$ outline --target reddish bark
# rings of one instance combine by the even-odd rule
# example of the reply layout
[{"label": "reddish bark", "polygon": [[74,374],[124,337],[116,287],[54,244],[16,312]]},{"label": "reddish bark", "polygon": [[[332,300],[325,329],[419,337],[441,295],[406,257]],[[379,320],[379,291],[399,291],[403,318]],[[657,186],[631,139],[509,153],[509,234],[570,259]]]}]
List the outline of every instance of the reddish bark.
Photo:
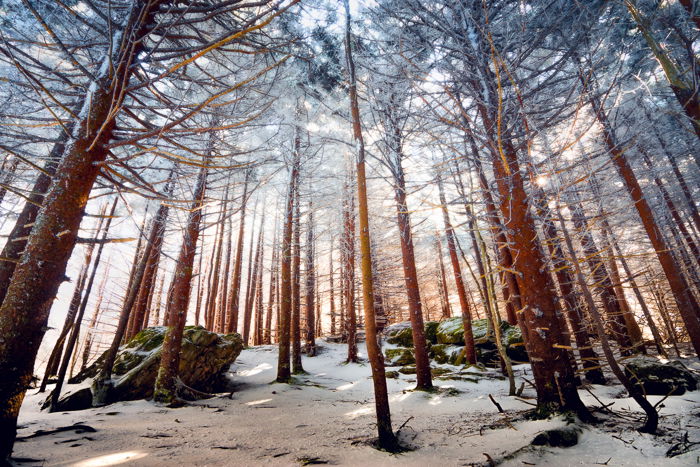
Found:
[{"label": "reddish bark", "polygon": [[394,190],[397,213],[397,222],[401,247],[405,286],[408,302],[409,316],[411,324],[416,364],[416,388],[422,390],[428,390],[433,387],[424,324],[422,307],[415,261],[415,256],[409,211],[407,206],[405,180],[401,160],[401,154],[400,137],[397,129],[394,135],[394,151],[397,159],[393,162]]},{"label": "reddish bark", "polygon": [[292,282],[292,244],[294,213],[294,203],[296,187],[298,183],[300,158],[300,137],[298,133],[295,135],[293,160],[290,172],[290,177],[286,202],[281,248],[280,271],[279,311],[278,326],[278,365],[276,381],[282,383],[289,382],[291,375],[290,356],[291,334]]},{"label": "reddish bark", "polygon": [[240,211],[239,230],[237,240],[236,254],[234,263],[233,274],[228,306],[229,313],[226,330],[227,333],[237,332],[239,316],[239,300],[241,281],[242,261],[244,241],[245,223],[246,208],[248,197],[248,186],[252,173],[249,168],[246,172]]},{"label": "reddish bark", "polygon": [[292,373],[297,374],[304,373],[301,354],[301,253],[300,238],[301,234],[300,213],[300,192],[299,185],[296,184],[294,214],[294,227],[292,251],[292,304],[291,317],[292,361]]},{"label": "reddish bark", "polygon": [[141,1],[135,2],[126,19],[123,40],[106,54],[112,67],[105,66],[91,87],[86,112],[78,117],[71,140],[57,169],[55,179],[44,200],[25,248],[22,262],[16,266],[0,310],[0,333],[3,337],[0,347],[0,408],[0,459],[5,460],[10,455],[16,434],[16,421],[25,392],[30,383],[35,358],[46,327],[50,307],[65,273],[66,266],[74,247],[88,197],[101,168],[98,163],[107,157],[106,145],[111,138],[115,123],[114,117],[123,97],[122,89],[129,80],[133,59],[139,55],[144,43],[144,37],[156,11],[164,1]]},{"label": "reddish bark", "polygon": [[314,245],[315,240],[314,235],[313,204],[309,202],[307,221],[306,256],[305,265],[305,276],[306,280],[305,289],[306,300],[305,307],[306,315],[305,340],[306,354],[309,358],[315,356],[317,351],[315,342],[316,332],[315,305],[316,302],[315,297],[316,287],[314,257],[315,250]]},{"label": "reddish bark", "polygon": [[207,167],[200,169],[194,193],[194,201],[191,207],[184,236],[167,299],[166,312],[168,319],[166,325],[168,329],[164,339],[159,369],[154,388],[154,400],[163,403],[173,403],[176,399],[176,379],[178,372],[182,339],[190,296],[194,262],[202,215],[202,206],[206,189]]},{"label": "reddish bark", "polygon": [[371,367],[374,386],[375,405],[378,433],[378,446],[391,452],[398,451],[400,446],[392,429],[383,358],[378,344],[374,308],[371,247],[370,238],[365,167],[365,159],[364,142],[362,134],[354,64],[352,50],[349,0],[344,0],[346,21],[345,26],[345,48],[350,80],[349,90],[350,104],[353,126],[353,135],[358,147],[357,162],[357,186],[360,233],[361,266],[366,338],[367,352]]},{"label": "reddish bark", "polygon": [[447,207],[447,203],[441,178],[438,176],[439,199],[440,201],[448,249],[453,270],[453,273],[460,303],[462,320],[464,326],[465,352],[465,359],[468,364],[476,364],[476,354],[471,322],[472,318],[465,285],[463,280],[461,267],[457,253],[456,240],[454,236],[454,230],[451,223]]},{"label": "reddish bark", "polygon": [[[614,130],[601,103],[593,94],[589,94],[589,102],[603,130],[603,139],[618,173],[622,179],[632,200],[649,239],[656,253],[670,287],[696,353],[700,356],[700,306],[694,296],[680,268],[659,229],[651,209],[622,148],[618,143]],[[700,121],[700,112],[698,116],[696,121]],[[582,82],[586,83],[581,75]]]}]

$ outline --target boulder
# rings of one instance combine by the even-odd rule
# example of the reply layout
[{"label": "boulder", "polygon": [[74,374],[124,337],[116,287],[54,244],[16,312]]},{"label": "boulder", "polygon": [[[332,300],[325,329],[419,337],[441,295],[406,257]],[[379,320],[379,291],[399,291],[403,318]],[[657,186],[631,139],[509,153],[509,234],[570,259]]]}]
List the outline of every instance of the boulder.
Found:
[{"label": "boulder", "polygon": [[425,323],[425,337],[427,341],[431,344],[437,344],[437,329],[440,323],[436,321],[429,321]]},{"label": "boulder", "polygon": [[664,364],[655,358],[649,357],[639,356],[628,359],[625,363],[625,373],[632,382],[641,385],[646,395],[681,395],[688,391],[692,391],[697,389],[697,381],[694,374],[690,371],[679,361],[672,361]]},{"label": "boulder", "polygon": [[410,365],[415,363],[415,359],[414,354],[412,348],[387,348],[385,351],[385,357],[387,362],[387,366],[401,366]]},{"label": "boulder", "polygon": [[386,339],[387,343],[405,347],[413,347],[413,340],[410,322],[400,322],[387,327],[385,331]]},{"label": "boulder", "polygon": [[436,330],[436,339],[439,344],[451,344],[464,345],[464,328],[461,317],[451,317],[453,318],[448,318],[440,322]]},{"label": "boulder", "polygon": [[530,444],[537,446],[541,446],[548,445],[552,447],[570,447],[576,445],[578,442],[581,429],[575,426],[568,426],[550,430],[548,430],[538,434]]},{"label": "boulder", "polygon": [[[89,387],[85,387],[65,394],[59,398],[54,409],[55,412],[60,412],[84,410],[92,407],[92,393]],[[41,406],[41,410],[48,408],[50,404],[51,397],[49,396]]]},{"label": "boulder", "polygon": [[[179,378],[187,386],[201,392],[207,393],[216,392],[224,388],[225,384],[224,374],[243,349],[243,343],[240,335],[235,333],[223,335],[208,331],[200,326],[189,326],[184,329],[179,368]],[[159,367],[163,341],[167,327],[153,327],[142,330],[119,350],[112,369],[114,385],[110,391],[109,402],[143,399],[152,397],[156,375]],[[105,357],[104,353],[96,362],[71,380],[73,384],[96,376]],[[85,395],[81,390],[67,397],[79,398]],[[67,399],[65,403],[74,403]]]},{"label": "boulder", "polygon": [[[487,319],[477,319],[472,321],[472,331],[479,361],[485,364],[498,366],[499,358],[496,349],[495,338],[492,332],[490,333]],[[505,346],[508,356],[516,363],[526,362],[529,360],[525,349],[521,329],[517,326],[512,326],[504,321],[501,323],[502,341]],[[464,345],[464,329],[461,317],[454,317],[441,321],[435,333],[439,344]],[[450,363],[459,364],[463,363],[455,354]]]},{"label": "boulder", "polygon": [[436,363],[443,364],[447,363],[449,361],[449,357],[447,353],[448,345],[444,344],[432,344],[429,349],[429,355]]}]

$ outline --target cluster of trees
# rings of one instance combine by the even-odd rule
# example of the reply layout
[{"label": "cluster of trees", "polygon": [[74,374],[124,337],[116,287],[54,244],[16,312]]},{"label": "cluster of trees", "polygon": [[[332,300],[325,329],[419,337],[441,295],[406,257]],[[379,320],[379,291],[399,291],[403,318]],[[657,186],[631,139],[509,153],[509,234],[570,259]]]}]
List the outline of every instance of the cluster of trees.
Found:
[{"label": "cluster of trees", "polygon": [[[647,413],[646,431],[656,431],[657,413],[619,368],[618,357],[640,352],[679,353],[685,341],[700,352],[700,217],[697,206],[700,124],[696,41],[700,20],[694,1],[459,1],[379,0],[366,5],[315,0],[215,1],[177,2],[166,0],[1,0],[0,206],[5,239],[0,269],[0,459],[10,455],[23,396],[32,383],[37,357],[59,287],[69,288],[64,319],[47,359],[40,390],[55,376],[54,404],[68,375],[108,351],[92,391],[98,404],[109,401],[112,364],[119,345],[150,325],[168,326],[154,398],[162,403],[177,403],[177,370],[183,327],[189,322],[217,332],[240,332],[246,345],[279,345],[278,382],[303,369],[302,353],[313,357],[320,334],[338,335],[348,346],[348,362],[358,361],[358,330],[364,330],[374,381],[380,446],[398,449],[391,425],[379,335],[388,322],[410,321],[415,349],[418,389],[432,389],[423,321],[462,315],[467,363],[477,361],[470,320],[484,316],[495,331],[502,320],[521,327],[532,368],[540,414],[569,409],[591,419],[577,392],[581,377],[603,384],[608,366]],[[500,354],[515,392],[509,358]]]}]

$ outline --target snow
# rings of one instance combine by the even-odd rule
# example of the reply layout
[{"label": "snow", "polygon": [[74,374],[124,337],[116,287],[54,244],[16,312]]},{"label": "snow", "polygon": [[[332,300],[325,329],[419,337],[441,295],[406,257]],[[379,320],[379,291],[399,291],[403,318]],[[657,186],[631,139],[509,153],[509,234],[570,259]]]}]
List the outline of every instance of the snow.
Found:
[{"label": "snow", "polygon": [[[414,374],[387,380],[394,430],[405,423],[400,438],[417,449],[396,456],[378,451],[362,442],[375,435],[373,398],[369,364],[343,364],[347,346],[320,341],[320,355],[302,360],[308,375],[297,376],[294,385],[272,383],[276,375],[277,347],[261,346],[244,350],[230,370],[236,391],[177,409],[164,408],[149,401],[124,402],[85,411],[52,414],[39,411],[38,406],[45,396],[29,392],[20,415],[19,436],[28,436],[40,429],[46,430],[82,422],[98,430],[94,433],[65,432],[35,437],[16,443],[14,457],[46,459],[40,465],[53,466],[139,465],[152,466],[176,463],[183,465],[298,465],[301,458],[319,458],[335,465],[395,465],[408,466],[480,464],[488,461],[484,453],[507,466],[522,466],[524,461],[539,465],[593,465],[609,460],[609,466],[680,466],[696,462],[697,451],[667,459],[664,453],[688,431],[690,441],[699,441],[700,390],[665,399],[661,412],[662,436],[642,435],[633,430],[640,423],[626,420],[640,411],[632,400],[618,397],[623,391],[619,385],[591,387],[597,398],[625,418],[607,417],[598,425],[584,425],[579,445],[569,448],[532,447],[528,445],[538,432],[566,425],[563,417],[537,421],[525,420],[521,416],[532,406],[507,394],[508,383],[494,370],[479,372],[469,368],[470,373],[484,374],[477,383],[455,380],[435,381],[442,389],[434,393],[413,392]],[[515,366],[518,386],[523,378],[532,379],[528,364]],[[600,406],[584,389],[580,395],[590,407]],[[507,413],[500,415],[487,395],[492,394]],[[534,397],[534,391],[527,386],[522,396],[525,401]],[[505,458],[514,451],[520,451],[514,459]],[[452,396],[449,387],[460,392]],[[651,397],[654,404],[662,397]],[[442,366],[457,370],[461,367]]]}]

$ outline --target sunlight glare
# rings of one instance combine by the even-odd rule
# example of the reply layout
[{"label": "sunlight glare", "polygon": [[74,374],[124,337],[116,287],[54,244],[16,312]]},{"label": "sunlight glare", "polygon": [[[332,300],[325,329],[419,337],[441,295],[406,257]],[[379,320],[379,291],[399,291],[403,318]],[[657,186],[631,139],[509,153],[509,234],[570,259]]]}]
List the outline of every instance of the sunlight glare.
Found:
[{"label": "sunlight glare", "polygon": [[91,458],[74,464],[74,467],[89,467],[108,466],[117,465],[143,458],[149,455],[147,453],[140,451],[124,451]]},{"label": "sunlight glare", "polygon": [[237,374],[241,376],[253,376],[258,374],[266,370],[272,369],[272,365],[271,365],[267,363],[262,363],[253,368],[248,370],[238,371]]},{"label": "sunlight glare", "polygon": [[262,399],[249,402],[246,403],[246,405],[250,406],[257,405],[272,401],[273,400],[269,398],[267,399]]}]

